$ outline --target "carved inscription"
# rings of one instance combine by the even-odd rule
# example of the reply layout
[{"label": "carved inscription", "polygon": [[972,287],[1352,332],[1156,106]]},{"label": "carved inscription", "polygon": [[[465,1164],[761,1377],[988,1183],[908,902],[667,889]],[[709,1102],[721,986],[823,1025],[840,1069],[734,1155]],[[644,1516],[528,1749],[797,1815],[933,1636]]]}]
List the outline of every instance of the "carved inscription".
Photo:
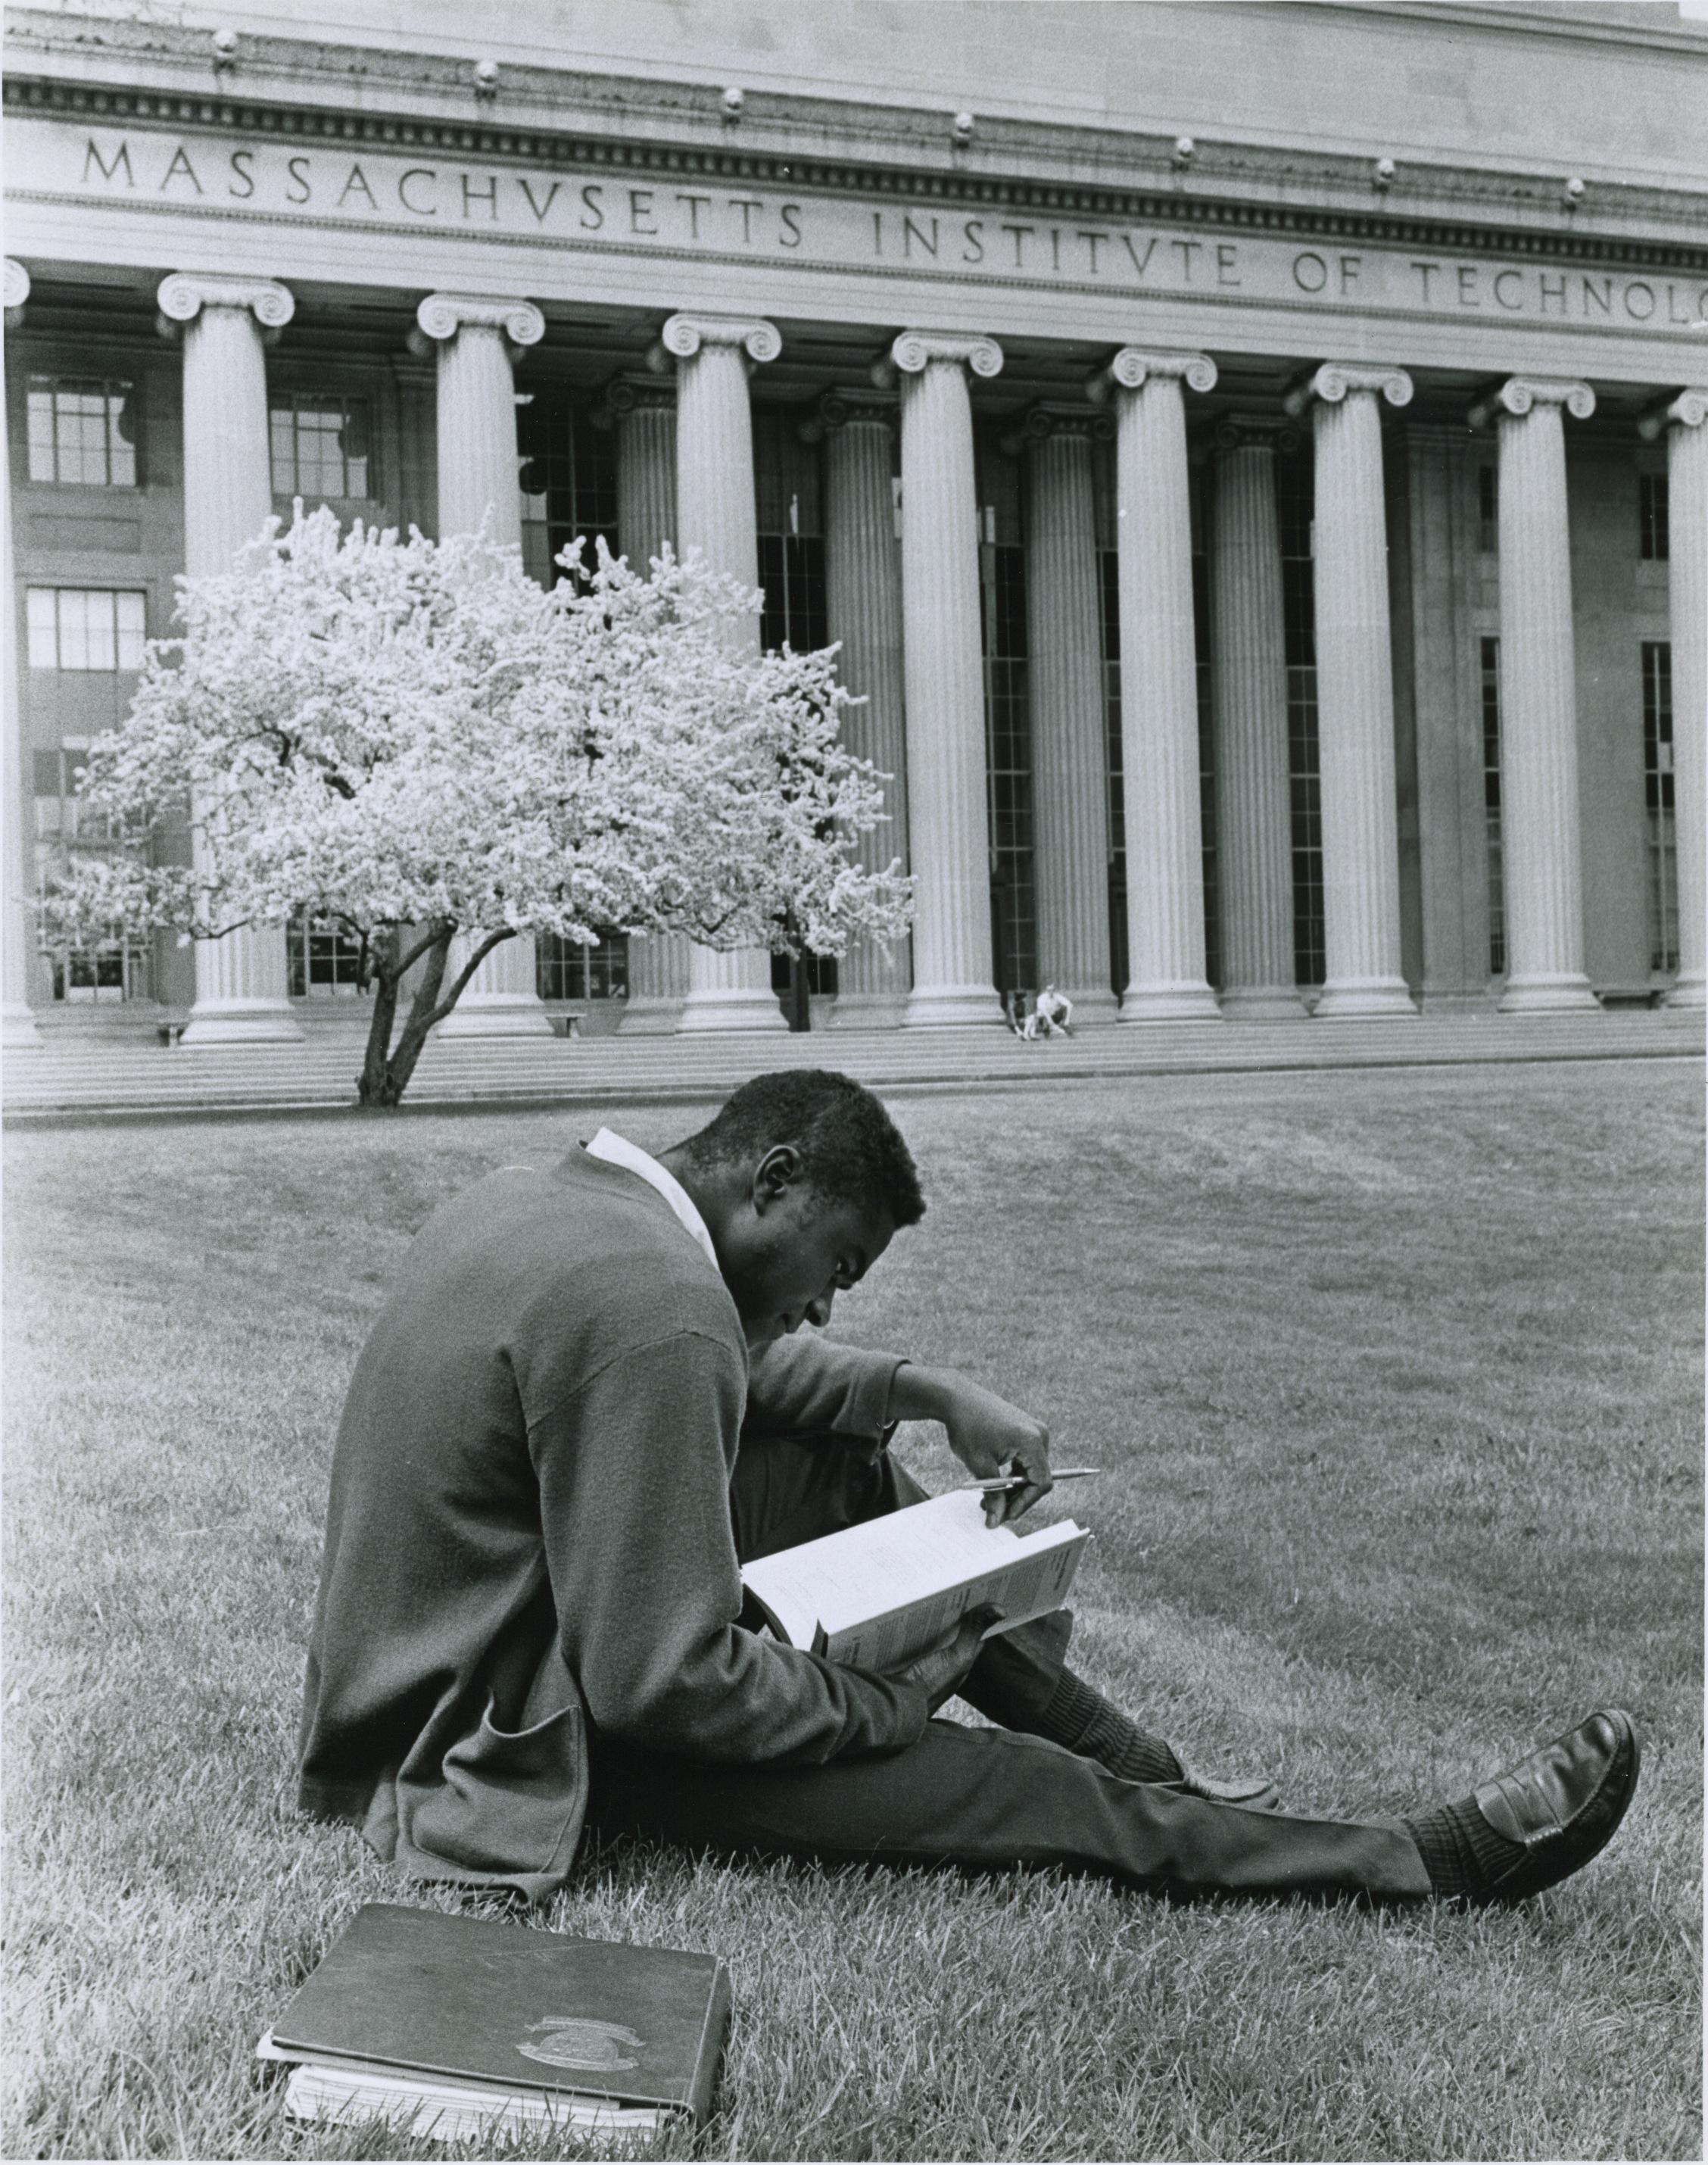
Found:
[{"label": "carved inscription", "polygon": [[288,143],[80,128],[60,122],[14,122],[14,182],[20,194],[60,193],[344,224],[501,236],[536,235],[589,248],[801,261],[836,269],[1198,296],[1208,299],[1494,320],[1518,319],[1629,329],[1708,329],[1708,285],[1690,276],[1464,257],[1386,246],[1305,245],[1269,235],[1227,239],[1085,215],[935,208],[712,184],[615,170],[589,176],[461,163],[445,156],[292,147]]}]

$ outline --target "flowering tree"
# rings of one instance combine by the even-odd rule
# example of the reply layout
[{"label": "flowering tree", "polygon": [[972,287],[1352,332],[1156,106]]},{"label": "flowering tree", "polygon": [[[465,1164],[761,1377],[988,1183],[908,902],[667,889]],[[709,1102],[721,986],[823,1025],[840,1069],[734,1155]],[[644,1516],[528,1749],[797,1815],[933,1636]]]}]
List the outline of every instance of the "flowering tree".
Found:
[{"label": "flowering tree", "polygon": [[[431,1028],[449,1014],[484,956],[516,934],[686,933],[705,946],[842,953],[851,938],[896,938],[908,921],[908,883],[897,871],[863,872],[847,845],[882,817],[880,776],[838,744],[834,652],[757,654],[748,627],[760,598],[702,565],[664,556],[644,577],[601,547],[596,568],[546,593],[522,572],[518,554],[478,535],[437,541],[355,526],[343,538],[330,511],[302,517],[286,533],[273,521],[232,573],[179,582],[182,639],[151,643],[129,717],[90,746],[80,788],[84,804],[131,849],[72,861],[45,911],[72,938],[166,929],[195,940],[302,916],[341,928],[360,943],[361,982],[376,995],[359,1095],[370,1105],[400,1100]],[[193,848],[191,865],[149,862],[148,836],[188,805]],[[560,561],[581,575],[580,543]]]}]

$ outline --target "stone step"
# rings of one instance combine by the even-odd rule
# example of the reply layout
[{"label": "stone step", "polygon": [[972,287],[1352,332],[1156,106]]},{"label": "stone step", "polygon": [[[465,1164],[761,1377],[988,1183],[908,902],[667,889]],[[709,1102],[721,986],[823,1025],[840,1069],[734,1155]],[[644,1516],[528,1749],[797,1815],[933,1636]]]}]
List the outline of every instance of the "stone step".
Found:
[{"label": "stone step", "polygon": [[[1067,1040],[1028,1042],[993,1028],[620,1038],[455,1040],[428,1045],[406,1098],[412,1106],[536,1102],[589,1103],[714,1097],[767,1068],[833,1066],[876,1088],[1012,1087],[1041,1079],[1102,1079],[1150,1074],[1701,1056],[1705,1019],[1700,1012],[1660,1009],[1507,1018],[1494,1015],[1274,1024],[1217,1022],[1104,1026]],[[187,1048],[55,1034],[35,1046],[8,1049],[0,1076],[0,1101],[8,1124],[51,1118],[304,1108],[331,1110],[354,1104],[360,1043],[354,1035],[307,1039],[298,1044]]]}]

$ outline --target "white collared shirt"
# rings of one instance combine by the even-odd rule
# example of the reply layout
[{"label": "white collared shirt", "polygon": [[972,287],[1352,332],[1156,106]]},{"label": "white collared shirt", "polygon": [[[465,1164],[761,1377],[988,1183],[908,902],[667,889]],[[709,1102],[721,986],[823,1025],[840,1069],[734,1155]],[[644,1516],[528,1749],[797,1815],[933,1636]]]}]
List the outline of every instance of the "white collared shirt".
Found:
[{"label": "white collared shirt", "polygon": [[609,1130],[603,1127],[585,1147],[588,1155],[631,1171],[649,1184],[661,1195],[688,1233],[694,1238],[716,1271],[720,1266],[707,1225],[690,1196],[667,1169],[644,1151]]}]

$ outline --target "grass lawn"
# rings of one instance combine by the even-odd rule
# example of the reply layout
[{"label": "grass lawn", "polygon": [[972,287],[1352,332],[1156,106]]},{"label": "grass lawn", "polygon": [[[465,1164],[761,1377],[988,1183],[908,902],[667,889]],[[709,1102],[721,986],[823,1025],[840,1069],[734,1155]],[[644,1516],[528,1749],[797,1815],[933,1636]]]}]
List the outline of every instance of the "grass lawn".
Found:
[{"label": "grass lawn", "polygon": [[[1684,2157],[1700,2156],[1701,1077],[1674,1063],[1191,1078],[898,1099],[932,1208],[838,1315],[849,1336],[966,1367],[1049,1417],[1064,1458],[1108,1469],[1064,1501],[1097,1535],[1077,1590],[1079,1666],[1210,1768],[1269,1767],[1301,1809],[1389,1811],[1456,1794],[1598,1704],[1623,1704],[1648,1736],[1643,1786],[1621,1836],[1584,1875],[1516,1914],[1368,1913],[1272,1903],[1183,1910],[1054,1873],[992,1880],[717,1866],[632,1846],[589,1854],[547,1924],[723,1952],[738,2010],[718,2109],[700,2154],[738,2158]],[[494,1165],[542,1162],[597,1125],[585,1114],[407,1115],[21,1133],[8,1138],[8,2094],[0,2152],[18,2157],[376,2157],[409,2154],[392,2138],[297,2129],[250,2059],[254,2039],[358,1903],[398,1890],[355,1836],[294,1816],[292,1741],[333,1430],[352,1360],[411,1233],[439,1200]],[[608,1108],[610,1123],[655,1148],[698,1123],[680,1109]],[[920,1431],[906,1452],[929,1481],[950,1478],[941,1446]]]}]

